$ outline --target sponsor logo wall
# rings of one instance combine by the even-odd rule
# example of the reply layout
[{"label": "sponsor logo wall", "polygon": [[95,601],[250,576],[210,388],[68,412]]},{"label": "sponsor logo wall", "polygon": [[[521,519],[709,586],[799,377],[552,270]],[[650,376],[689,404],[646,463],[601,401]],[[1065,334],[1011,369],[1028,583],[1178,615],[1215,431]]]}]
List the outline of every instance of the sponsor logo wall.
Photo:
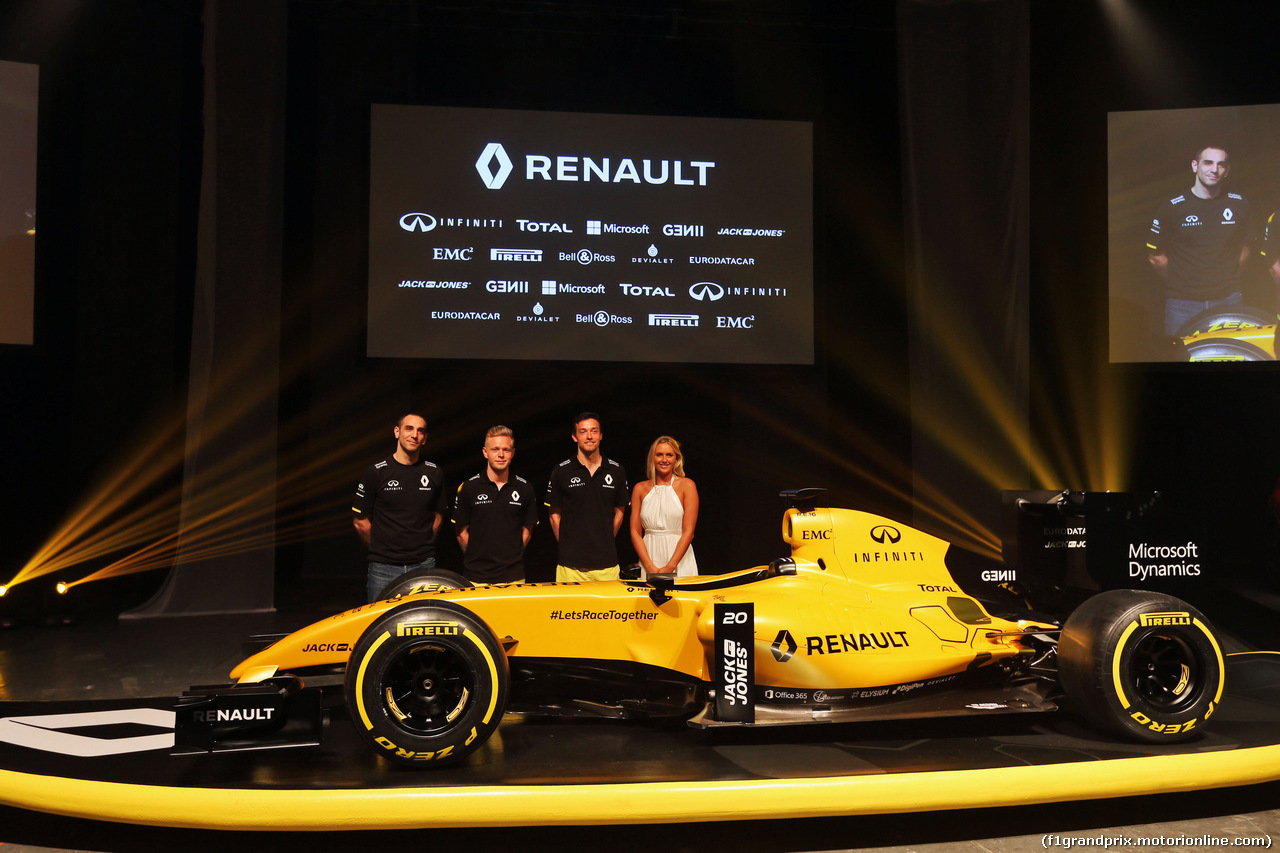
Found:
[{"label": "sponsor logo wall", "polygon": [[803,122],[585,115],[496,110],[374,105],[372,121],[368,355],[382,357],[457,358],[482,350],[488,358],[581,359],[583,341],[592,343],[598,360],[749,363],[813,363],[812,127]]}]

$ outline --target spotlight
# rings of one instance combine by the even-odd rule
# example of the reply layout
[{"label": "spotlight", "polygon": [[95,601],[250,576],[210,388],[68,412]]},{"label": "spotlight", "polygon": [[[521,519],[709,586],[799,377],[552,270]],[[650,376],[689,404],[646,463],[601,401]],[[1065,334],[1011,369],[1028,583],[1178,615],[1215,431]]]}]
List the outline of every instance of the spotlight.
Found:
[{"label": "spotlight", "polygon": [[68,589],[66,582],[59,581],[55,587],[58,594],[62,595],[66,593]]},{"label": "spotlight", "polygon": [[7,594],[8,590],[8,585],[0,585],[0,598]]}]

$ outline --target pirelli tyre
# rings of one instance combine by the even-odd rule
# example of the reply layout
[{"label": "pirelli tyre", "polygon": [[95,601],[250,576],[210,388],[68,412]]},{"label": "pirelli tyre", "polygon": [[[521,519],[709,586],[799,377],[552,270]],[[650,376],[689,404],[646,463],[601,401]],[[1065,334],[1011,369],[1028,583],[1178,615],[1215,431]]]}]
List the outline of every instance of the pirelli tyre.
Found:
[{"label": "pirelli tyre", "polygon": [[474,585],[460,574],[447,570],[435,568],[428,568],[407,572],[391,582],[380,592],[378,600],[386,600],[397,597],[443,590],[469,588]]},{"label": "pirelli tyre", "polygon": [[484,744],[498,727],[506,706],[510,676],[504,651],[484,622],[465,608],[445,601],[416,601],[396,606],[370,625],[357,642],[347,665],[344,687],[348,712],[359,735],[378,752],[391,761],[418,767],[436,767],[455,764]]},{"label": "pirelli tyre", "polygon": [[1190,362],[1238,362],[1273,361],[1272,356],[1262,348],[1248,341],[1214,337],[1183,342]]},{"label": "pirelli tyre", "polygon": [[1186,322],[1178,331],[1179,338],[1207,332],[1224,325],[1242,328],[1273,326],[1277,324],[1276,313],[1244,305],[1213,307],[1196,315]]},{"label": "pirelli tyre", "polygon": [[1182,600],[1159,593],[1129,590],[1105,591],[1087,600],[1069,616],[1063,628],[1058,649],[1059,679],[1073,707],[1100,729],[1150,742],[1180,741],[1195,737],[1219,706],[1225,685],[1225,666],[1221,647],[1205,617]]}]

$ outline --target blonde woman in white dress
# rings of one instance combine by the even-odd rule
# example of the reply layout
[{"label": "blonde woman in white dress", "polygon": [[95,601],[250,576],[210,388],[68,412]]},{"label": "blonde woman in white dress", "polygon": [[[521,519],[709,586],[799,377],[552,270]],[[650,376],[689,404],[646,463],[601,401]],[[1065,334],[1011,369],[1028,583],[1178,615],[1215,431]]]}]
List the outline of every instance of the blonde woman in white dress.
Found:
[{"label": "blonde woman in white dress", "polygon": [[637,483],[632,494],[631,538],[642,567],[646,574],[674,574],[678,576],[692,576],[698,573],[692,543],[698,515],[699,500],[695,482],[684,476],[683,455],[679,443],[669,436],[660,436],[650,447],[647,463],[648,479]]}]

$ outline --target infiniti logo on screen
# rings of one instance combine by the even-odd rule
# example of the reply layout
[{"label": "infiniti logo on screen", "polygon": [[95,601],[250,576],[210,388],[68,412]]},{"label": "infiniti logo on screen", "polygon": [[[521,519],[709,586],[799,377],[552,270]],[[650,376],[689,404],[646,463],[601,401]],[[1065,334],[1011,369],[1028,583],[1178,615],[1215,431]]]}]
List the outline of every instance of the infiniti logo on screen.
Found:
[{"label": "infiniti logo on screen", "polygon": [[689,288],[689,292],[690,296],[699,301],[717,301],[725,295],[725,291],[724,287],[714,282],[705,281],[696,283]]},{"label": "infiniti logo on screen", "polygon": [[437,222],[435,217],[430,214],[415,212],[411,212],[402,216],[399,221],[400,227],[405,230],[411,232],[415,231],[426,232],[433,230],[436,226]]}]

